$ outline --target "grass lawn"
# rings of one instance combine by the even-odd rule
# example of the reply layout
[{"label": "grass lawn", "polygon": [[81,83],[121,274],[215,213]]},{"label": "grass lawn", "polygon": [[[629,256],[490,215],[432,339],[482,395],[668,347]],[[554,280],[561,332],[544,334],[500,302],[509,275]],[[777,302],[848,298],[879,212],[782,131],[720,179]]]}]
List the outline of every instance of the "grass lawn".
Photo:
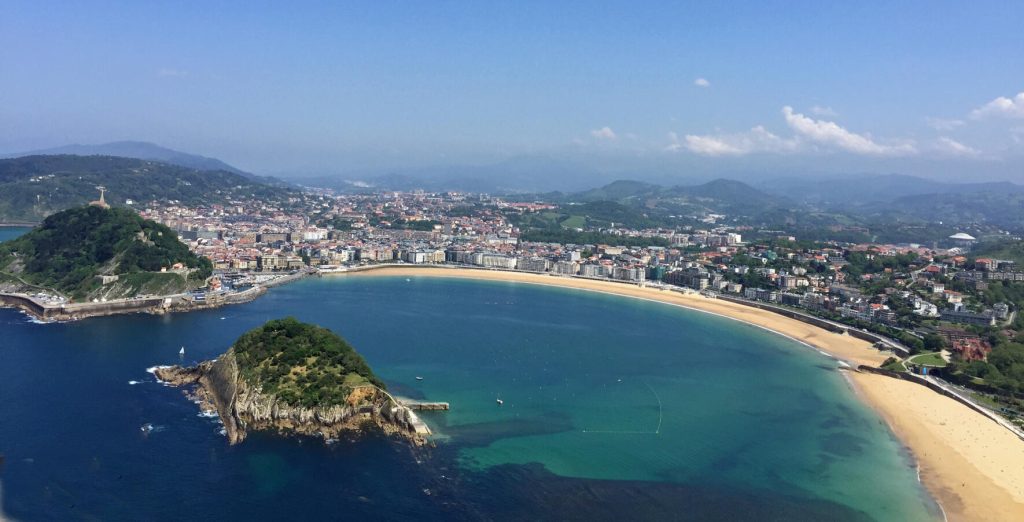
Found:
[{"label": "grass lawn", "polygon": [[929,353],[924,353],[916,355],[907,360],[907,362],[914,364],[931,367],[945,367],[947,364],[938,352],[933,352]]},{"label": "grass lawn", "polygon": [[586,220],[584,216],[576,215],[572,215],[560,223],[562,227],[573,229],[578,228],[585,228],[586,224]]},{"label": "grass lawn", "polygon": [[883,369],[895,372],[900,372],[898,373],[906,372],[907,370],[902,361],[896,361],[894,362],[882,367]]}]

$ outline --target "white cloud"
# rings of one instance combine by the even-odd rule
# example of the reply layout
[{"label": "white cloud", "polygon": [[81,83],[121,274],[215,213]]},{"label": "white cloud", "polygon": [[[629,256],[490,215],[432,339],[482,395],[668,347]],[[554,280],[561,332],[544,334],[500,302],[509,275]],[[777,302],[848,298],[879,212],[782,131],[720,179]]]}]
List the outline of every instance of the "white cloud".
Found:
[{"label": "white cloud", "polygon": [[829,106],[821,106],[815,105],[810,108],[810,112],[818,116],[836,117],[840,114],[831,107]]},{"label": "white cloud", "polygon": [[188,72],[183,70],[168,68],[162,68],[157,70],[157,76],[162,77],[183,77],[188,75]]},{"label": "white cloud", "polygon": [[1003,97],[999,97],[989,102],[983,106],[972,111],[970,115],[972,119],[980,119],[988,117],[999,117],[1019,119],[1024,119],[1024,90],[1012,98]]},{"label": "white cloud", "polygon": [[782,138],[768,131],[762,126],[756,126],[744,133],[709,135],[686,135],[681,141],[675,133],[669,133],[670,144],[666,149],[670,151],[688,150],[697,154],[708,156],[735,156],[761,152],[782,153],[794,152],[799,148],[798,140]]},{"label": "white cloud", "polygon": [[605,126],[599,129],[595,129],[590,131],[591,136],[599,140],[604,140],[613,141],[617,139],[617,135],[615,133],[609,126]]},{"label": "white cloud", "polygon": [[937,141],[937,150],[946,154],[954,156],[972,157],[980,155],[981,151],[952,139],[947,137],[939,137]]},{"label": "white cloud", "polygon": [[694,85],[699,87],[706,88],[710,87],[710,83],[706,78],[700,77],[694,80]]},{"label": "white cloud", "polygon": [[834,122],[822,120],[816,120],[799,113],[795,113],[791,106],[785,106],[782,110],[787,123],[798,135],[816,143],[834,146],[846,151],[860,154],[886,156],[908,155],[916,153],[916,149],[910,144],[890,145],[885,145],[877,143],[867,136],[854,133],[847,130]]},{"label": "white cloud", "polygon": [[959,119],[952,119],[934,118],[930,117],[926,119],[927,123],[934,129],[940,131],[950,131],[962,126],[965,122]]}]

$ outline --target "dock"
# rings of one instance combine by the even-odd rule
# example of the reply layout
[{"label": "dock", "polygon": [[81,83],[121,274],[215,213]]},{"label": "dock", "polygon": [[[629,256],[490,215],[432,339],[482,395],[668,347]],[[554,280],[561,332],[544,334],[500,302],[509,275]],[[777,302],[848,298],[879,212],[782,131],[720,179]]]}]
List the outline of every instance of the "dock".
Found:
[{"label": "dock", "polygon": [[450,409],[450,404],[447,402],[442,402],[422,401],[401,397],[396,398],[400,404],[412,410],[431,411],[446,411]]}]

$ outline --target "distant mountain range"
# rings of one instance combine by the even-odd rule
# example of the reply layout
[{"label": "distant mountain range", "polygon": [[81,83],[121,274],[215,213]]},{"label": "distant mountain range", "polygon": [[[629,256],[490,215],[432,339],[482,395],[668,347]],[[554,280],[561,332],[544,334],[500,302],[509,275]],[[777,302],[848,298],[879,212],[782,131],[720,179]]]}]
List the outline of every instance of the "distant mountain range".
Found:
[{"label": "distant mountain range", "polygon": [[137,141],[118,141],[96,145],[87,145],[75,144],[14,154],[3,155],[8,158],[44,155],[114,156],[155,161],[191,168],[198,170],[220,170],[250,177],[255,175],[240,170],[217,159],[173,150],[152,143]]},{"label": "distant mountain range", "polygon": [[756,187],[764,192],[784,196],[795,201],[836,208],[846,208],[880,202],[890,202],[904,197],[940,194],[1003,193],[1024,193],[1024,185],[1019,185],[1009,182],[981,182],[947,183],[914,176],[893,174],[881,175],[864,174],[838,178],[814,178],[800,177],[778,178],[758,183]]},{"label": "distant mountain range", "polygon": [[[484,192],[522,199],[535,199],[578,204],[612,202],[617,205],[591,205],[593,223],[623,221],[623,209],[637,209],[637,222],[665,222],[660,217],[682,216],[697,217],[715,213],[744,218],[768,226],[789,226],[800,222],[822,227],[860,223],[910,222],[985,223],[1015,229],[1024,228],[1024,186],[1008,182],[947,183],[908,175],[853,175],[846,177],[778,177],[747,183],[729,179],[718,179],[698,184],[661,184],[611,177],[622,170],[621,165],[595,170],[595,165],[539,156],[517,158],[486,166],[434,167],[366,177],[360,180],[323,177],[290,180],[304,185],[330,188],[349,193],[410,190]],[[253,175],[216,159],[168,149],[147,142],[126,141],[97,145],[72,145],[0,158],[0,220],[39,220],[47,214],[94,199],[96,185],[109,186],[111,201],[165,199],[179,200],[187,204],[222,201],[232,193],[265,194],[273,200],[275,188],[289,189],[294,186],[275,178]],[[682,172],[672,177],[658,171],[635,176],[644,179],[689,179]]]},{"label": "distant mountain range", "polygon": [[99,194],[96,187],[102,185],[108,189],[106,201],[114,206],[125,205],[128,199],[142,204],[152,200],[178,201],[186,205],[225,203],[233,198],[256,196],[271,202],[289,194],[291,190],[272,186],[236,173],[223,170],[200,170],[148,160],[109,156],[39,155],[0,160],[0,222],[35,222],[54,212],[81,205],[96,199]]},{"label": "distant mountain range", "polygon": [[266,184],[281,185],[286,183],[276,178],[256,175],[237,168],[217,159],[178,151],[147,142],[135,141],[119,141],[102,144],[92,145],[75,144],[14,154],[0,155],[0,158],[14,158],[30,156],[57,155],[100,156],[108,156],[130,158],[153,161],[204,171],[221,171],[233,173]]},{"label": "distant mountain range", "polygon": [[1024,186],[1006,182],[953,184],[906,176],[866,176],[858,179],[821,181],[792,179],[781,182],[765,182],[756,187],[739,181],[720,179],[699,185],[666,187],[637,181],[619,180],[599,188],[569,194],[555,193],[527,196],[567,203],[591,203],[608,201],[631,207],[649,217],[659,215],[696,216],[717,213],[740,217],[769,226],[826,227],[836,225],[871,225],[875,228],[886,223],[988,224],[1012,230],[1024,230]]}]

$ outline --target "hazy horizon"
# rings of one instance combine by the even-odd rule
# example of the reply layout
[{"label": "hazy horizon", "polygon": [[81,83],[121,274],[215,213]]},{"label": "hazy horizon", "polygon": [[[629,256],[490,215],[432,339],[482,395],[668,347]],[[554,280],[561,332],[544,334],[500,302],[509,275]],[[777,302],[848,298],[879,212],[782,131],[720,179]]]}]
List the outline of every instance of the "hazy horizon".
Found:
[{"label": "hazy horizon", "polygon": [[13,1],[0,25],[0,151],[11,153],[69,145],[135,140],[215,158],[249,172],[287,177],[334,176],[357,179],[390,173],[414,175],[428,171],[480,169],[496,176],[509,164],[559,175],[567,168],[597,184],[608,177],[683,182],[721,177],[750,180],[809,175],[906,174],[948,181],[1024,180],[1024,57],[1020,52],[1024,5],[998,2],[825,5],[809,2],[765,3],[738,11],[726,4],[545,3],[523,2],[482,5],[444,2],[418,5],[383,2],[361,7],[328,3],[247,10],[247,4],[164,6],[127,3],[55,7]]}]

